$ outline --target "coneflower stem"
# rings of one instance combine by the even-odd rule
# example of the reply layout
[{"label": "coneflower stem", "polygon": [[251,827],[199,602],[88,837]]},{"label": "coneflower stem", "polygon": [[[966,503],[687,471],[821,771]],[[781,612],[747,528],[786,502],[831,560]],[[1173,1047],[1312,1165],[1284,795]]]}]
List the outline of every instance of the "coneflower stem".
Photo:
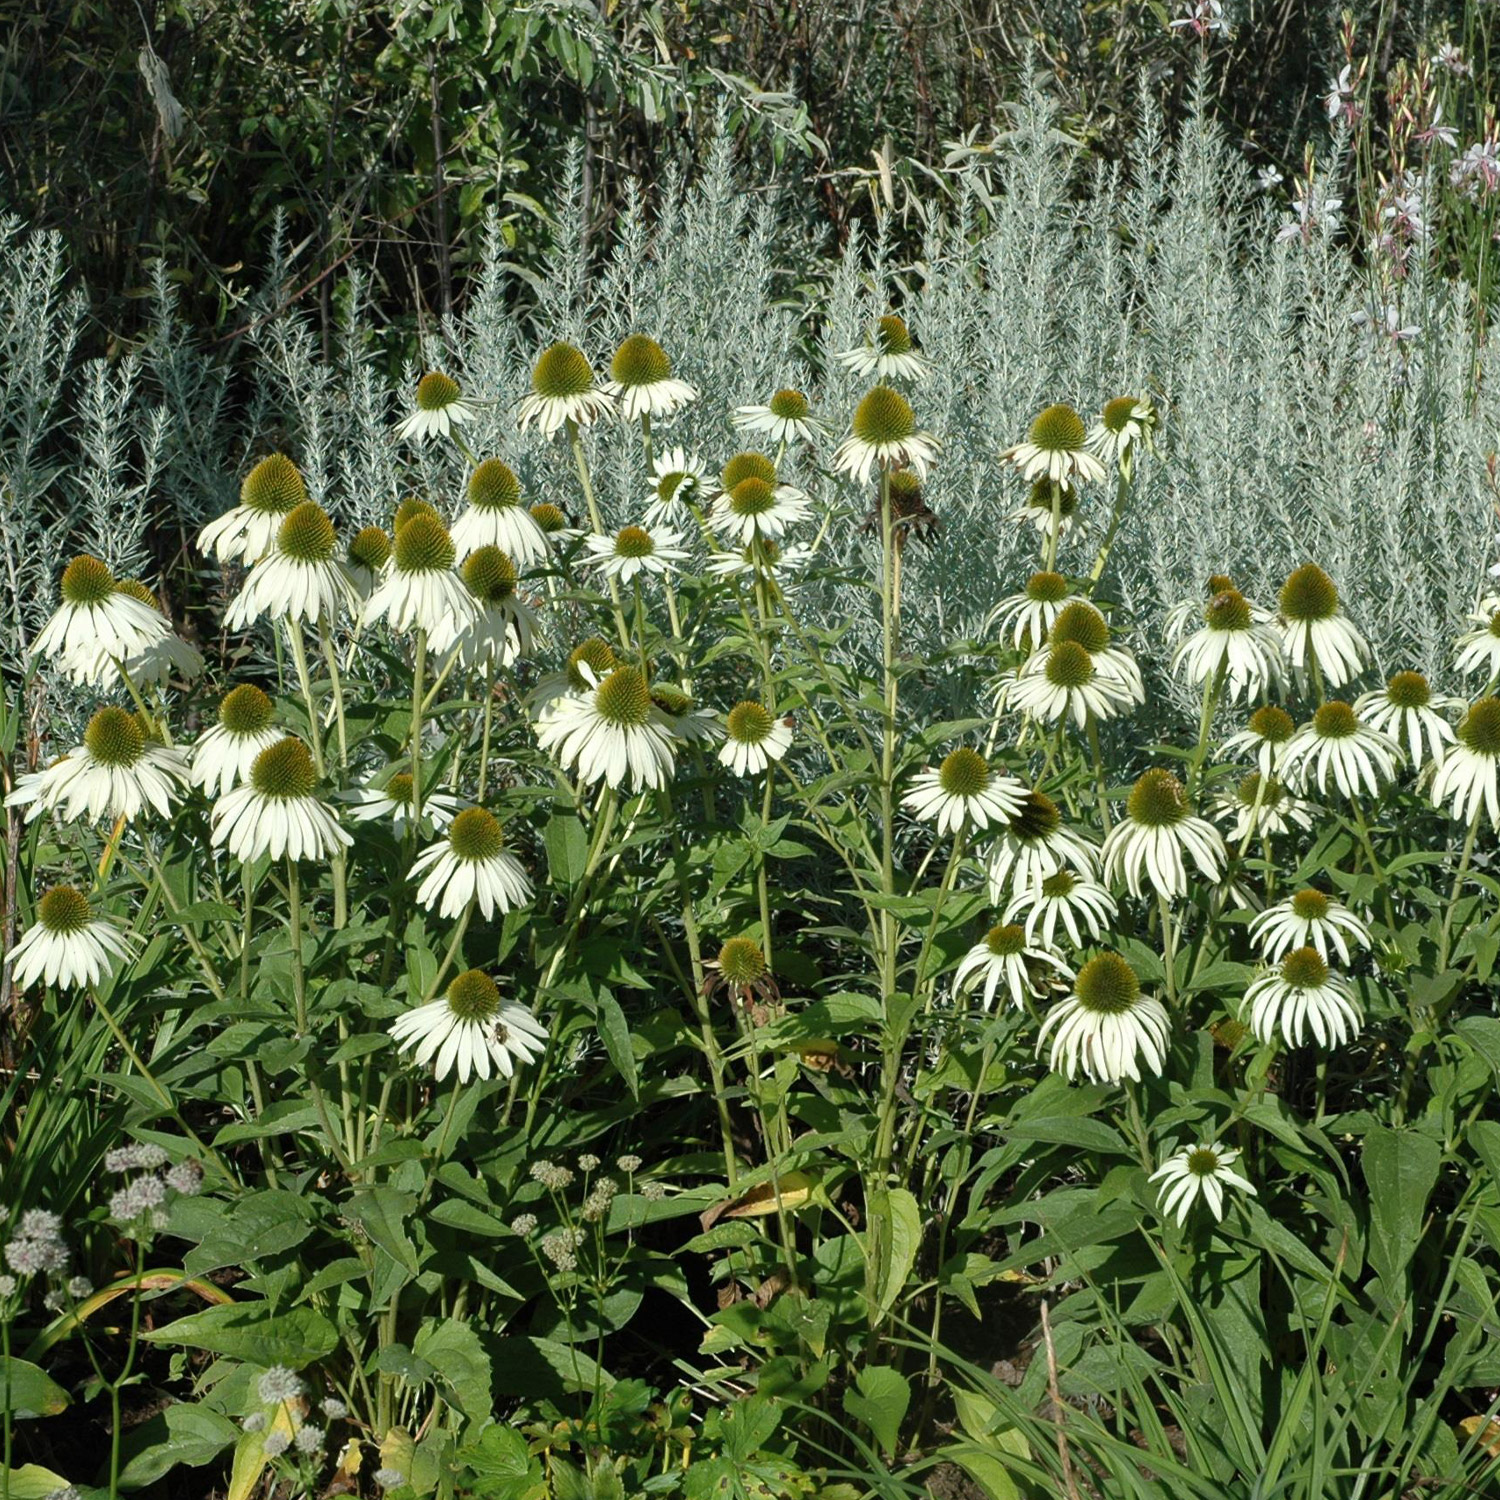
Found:
[{"label": "coneflower stem", "polygon": [[410,749],[412,784],[412,801],[411,824],[414,838],[419,834],[422,808],[421,759],[420,743],[424,702],[424,682],[427,648],[427,636],[424,628],[418,627],[416,634],[414,652],[413,681]]},{"label": "coneflower stem", "polygon": [[329,670],[339,753],[339,764],[341,769],[347,769],[348,762],[346,725],[340,673],[337,660],[337,654],[326,621],[320,621],[320,637],[322,648]]},{"label": "coneflower stem", "polygon": [[1062,487],[1058,481],[1051,480],[1051,518],[1046,543],[1044,569],[1049,572],[1055,570],[1060,534],[1062,514]]},{"label": "coneflower stem", "polygon": [[315,704],[306,654],[300,623],[289,614],[286,618],[287,634],[292,651],[302,694],[307,709],[309,744],[317,777],[321,781],[326,773],[321,741],[320,721]]},{"label": "coneflower stem", "polygon": [[[571,418],[566,421],[565,426],[585,500],[592,529],[600,537],[606,535],[594,491],[579,429]],[[623,612],[618,582],[612,574],[606,574],[615,622],[621,644],[628,651],[630,644],[630,634]]]},{"label": "coneflower stem", "polygon": [[1103,833],[1108,834],[1112,828],[1107,793],[1107,780],[1096,717],[1091,710],[1087,718],[1087,735],[1094,768],[1096,787],[1096,804]]},{"label": "coneflower stem", "polygon": [[1449,953],[1451,924],[1456,903],[1459,898],[1475,844],[1482,807],[1477,805],[1470,821],[1462,849],[1461,856],[1445,911],[1441,932],[1438,969],[1443,969],[1446,965]]},{"label": "coneflower stem", "polygon": [[1205,682],[1198,737],[1193,758],[1189,768],[1186,791],[1190,799],[1194,794],[1205,757],[1213,719],[1227,674],[1227,662],[1222,662]]}]

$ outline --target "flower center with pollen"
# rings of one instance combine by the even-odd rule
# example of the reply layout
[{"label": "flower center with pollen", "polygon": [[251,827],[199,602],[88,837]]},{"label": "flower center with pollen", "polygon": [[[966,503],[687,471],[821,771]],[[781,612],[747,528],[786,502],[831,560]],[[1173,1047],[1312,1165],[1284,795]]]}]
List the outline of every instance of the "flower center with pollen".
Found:
[{"label": "flower center with pollen", "polygon": [[643,726],[650,716],[652,706],[648,683],[641,669],[631,666],[625,666],[616,669],[601,682],[595,693],[595,705],[601,717],[612,725],[623,728],[631,728]]},{"label": "flower center with pollen", "polygon": [[1059,573],[1048,571],[1040,571],[1032,575],[1025,586],[1026,597],[1034,602],[1059,603],[1068,595],[1068,584],[1066,578]]},{"label": "flower center with pollen", "polygon": [[[597,684],[597,679],[602,679],[618,665],[617,658],[610,644],[599,637],[591,637],[582,642],[570,652],[565,669],[570,685],[577,691],[591,691]],[[580,668],[585,665],[591,670],[596,681],[591,681]]]},{"label": "flower center with pollen", "polygon": [[1231,577],[1225,574],[1215,574],[1208,577],[1206,591],[1210,598],[1218,594],[1230,591],[1238,591]]},{"label": "flower center with pollen", "polygon": [[92,607],[104,603],[115,592],[115,582],[111,569],[102,561],[89,555],[76,556],[66,567],[61,582],[61,592],[65,601],[73,606]]},{"label": "flower center with pollen", "polygon": [[395,775],[387,782],[383,790],[387,799],[400,806],[407,807],[412,804],[414,783],[411,773],[403,772]]},{"label": "flower center with pollen", "polygon": [[915,429],[915,418],[911,406],[901,394],[888,386],[880,385],[870,390],[859,403],[851,424],[854,435],[861,441],[872,446],[899,442],[911,436]]},{"label": "flower center with pollen", "polygon": [[[1033,482],[1026,501],[1027,508],[1050,516],[1053,508],[1053,485],[1051,479],[1043,478]],[[1072,516],[1077,506],[1078,494],[1072,486],[1065,484],[1059,486],[1058,515],[1062,520]]]},{"label": "flower center with pollen", "polygon": [[1220,1162],[1218,1153],[1211,1148],[1199,1147],[1191,1150],[1187,1155],[1185,1165],[1191,1175],[1202,1178],[1213,1176],[1219,1167]]},{"label": "flower center with pollen", "polygon": [[457,552],[447,529],[436,517],[418,515],[397,530],[394,548],[396,566],[403,573],[440,572],[452,567]]},{"label": "flower center with pollen", "polygon": [[887,315],[879,318],[876,329],[876,341],[881,351],[890,354],[905,354],[911,352],[914,346],[907,325],[901,317],[894,315]]},{"label": "flower center with pollen", "polygon": [[946,756],[939,769],[939,783],[945,794],[954,797],[973,797],[985,789],[991,779],[991,772],[986,758],[971,748],[959,747]]},{"label": "flower center with pollen", "polygon": [[1267,780],[1263,792],[1261,788],[1262,779],[1259,772],[1251,772],[1240,781],[1236,793],[1238,801],[1246,808],[1253,808],[1259,795],[1262,808],[1274,808],[1282,801],[1283,791],[1281,785],[1274,777]]},{"label": "flower center with pollen", "polygon": [[1061,611],[1051,628],[1048,639],[1055,646],[1069,641],[1078,644],[1091,654],[1107,649],[1110,642],[1110,631],[1102,615],[1094,606],[1083,601],[1076,601]]},{"label": "flower center with pollen", "polygon": [[1323,893],[1311,887],[1296,892],[1291,901],[1292,912],[1299,918],[1306,921],[1322,921],[1327,917],[1329,906],[1329,898]]},{"label": "flower center with pollen", "polygon": [[90,907],[87,897],[70,886],[58,886],[50,889],[41,897],[37,907],[38,920],[47,931],[59,934],[73,934],[86,928],[90,920]]},{"label": "flower center with pollen", "polygon": [[350,563],[373,572],[378,572],[388,560],[391,552],[390,538],[381,527],[372,525],[361,529],[350,542],[348,552]]},{"label": "flower center with pollen", "polygon": [[134,764],[144,751],[146,737],[137,717],[120,707],[108,706],[97,711],[90,720],[83,737],[85,746],[96,763],[106,766],[128,766]]},{"label": "flower center with pollen", "polygon": [[1009,830],[1013,837],[1023,842],[1044,841],[1061,826],[1061,814],[1055,803],[1045,794],[1034,790],[1027,793],[1023,805],[1011,818]]},{"label": "flower center with pollen", "polygon": [[1093,678],[1095,670],[1089,652],[1075,641],[1065,641],[1054,645],[1050,648],[1044,671],[1048,681],[1054,686],[1065,689],[1083,688]]},{"label": "flower center with pollen", "polygon": [[1391,676],[1386,687],[1387,698],[1391,705],[1403,709],[1416,709],[1426,707],[1430,701],[1431,695],[1430,685],[1423,674],[1413,671],[1400,671]]},{"label": "flower center with pollen", "polygon": [[1248,722],[1250,732],[1266,742],[1279,745],[1289,740],[1295,729],[1294,722],[1284,710],[1275,705],[1266,705],[1254,711]]},{"label": "flower center with pollen", "polygon": [[259,752],[252,765],[250,780],[255,789],[265,797],[281,800],[301,799],[310,796],[316,784],[316,772],[308,749],[299,739],[288,736]]},{"label": "flower center with pollen", "polygon": [[1144,827],[1157,828],[1170,827],[1180,822],[1187,812],[1185,796],[1181,782],[1171,772],[1161,768],[1153,768],[1142,775],[1134,785],[1127,801],[1127,812],[1133,822]]},{"label": "flower center with pollen", "polygon": [[1496,610],[1492,615],[1487,628],[1489,634],[1493,637],[1500,638],[1500,610]]},{"label": "flower center with pollen", "polygon": [[281,524],[277,536],[277,544],[280,551],[296,561],[313,564],[326,562],[332,558],[336,547],[336,536],[331,520],[321,507],[309,500],[300,504],[288,514]]},{"label": "flower center with pollen", "polygon": [[670,504],[677,497],[680,488],[683,492],[680,499],[686,500],[695,486],[695,482],[684,485],[692,477],[682,471],[670,471],[661,475],[655,487],[658,499],[663,505]]},{"label": "flower center with pollen", "polygon": [[485,545],[475,550],[464,562],[462,572],[465,583],[471,595],[485,603],[496,603],[514,594],[518,576],[514,563],[501,548],[491,545]]},{"label": "flower center with pollen", "polygon": [[440,411],[459,399],[461,393],[458,385],[452,378],[441,372],[434,371],[426,374],[419,380],[416,392],[416,404],[421,411]]},{"label": "flower center with pollen", "polygon": [[1489,757],[1500,757],[1500,698],[1488,697],[1478,701],[1470,707],[1458,729],[1458,737],[1465,747],[1477,754]]},{"label": "flower center with pollen", "polygon": [[740,744],[757,745],[766,740],[775,725],[770,713],[761,703],[754,701],[742,701],[732,708],[726,718],[726,728],[729,738]]},{"label": "flower center with pollen", "polygon": [[1101,415],[1101,422],[1107,431],[1117,434],[1125,430],[1136,417],[1138,402],[1137,398],[1130,396],[1112,398],[1104,405]]},{"label": "flower center with pollen", "polygon": [[535,363],[532,374],[533,389],[539,396],[556,399],[581,396],[591,390],[594,382],[593,370],[587,359],[575,345],[558,341],[542,352]]},{"label": "flower center with pollen", "polygon": [[1307,946],[1287,954],[1281,965],[1283,982],[1295,989],[1319,989],[1327,981],[1329,974],[1328,965],[1314,947]]},{"label": "flower center with pollen", "polygon": [[1283,584],[1279,598],[1281,612],[1288,621],[1314,622],[1331,618],[1337,613],[1339,600],[1338,591],[1328,574],[1315,564],[1309,563],[1294,570]]},{"label": "flower center with pollen", "polygon": [[458,859],[467,863],[478,863],[492,860],[503,851],[505,842],[502,828],[497,819],[484,808],[469,808],[458,814],[449,828],[449,842],[451,851]]},{"label": "flower center with pollen", "polygon": [[644,528],[632,525],[622,528],[616,536],[614,550],[617,556],[630,559],[639,559],[651,556],[655,550],[655,543],[649,532]]},{"label": "flower center with pollen", "polygon": [[268,456],[255,465],[242,481],[240,498],[242,506],[256,513],[284,515],[309,498],[304,481],[296,465],[284,455],[277,453]]},{"label": "flower center with pollen", "polygon": [[1227,589],[1216,594],[1205,609],[1205,620],[1210,629],[1221,631],[1247,631],[1251,624],[1251,613],[1249,604],[1237,590]]},{"label": "flower center with pollen", "polygon": [[1086,430],[1082,419],[1075,409],[1065,403],[1057,403],[1047,407],[1037,415],[1030,427],[1029,440],[1036,447],[1049,452],[1072,452],[1083,448],[1086,438]]},{"label": "flower center with pollen", "polygon": [[799,421],[807,418],[810,408],[806,397],[802,392],[792,389],[782,389],[773,394],[768,404],[768,408],[775,417],[784,420]]},{"label": "flower center with pollen", "polygon": [[229,691],[222,699],[219,708],[219,723],[230,734],[241,737],[260,734],[270,726],[274,710],[271,699],[263,690],[252,684],[242,684]]},{"label": "flower center with pollen", "polygon": [[1044,879],[1041,886],[1043,896],[1052,899],[1065,899],[1071,896],[1077,885],[1077,877],[1068,869],[1060,869]]},{"label": "flower center with pollen", "polygon": [[749,476],[739,481],[729,492],[730,509],[736,515],[746,517],[762,515],[772,510],[776,502],[775,490],[772,484],[754,476]]},{"label": "flower center with pollen", "polygon": [[115,585],[115,592],[127,596],[160,612],[160,607],[155,596],[140,579],[127,578],[118,580]]},{"label": "flower center with pollen", "polygon": [[427,517],[441,522],[440,513],[432,504],[413,495],[409,495],[400,502],[394,514],[392,526],[393,532],[398,533],[411,521],[420,517]]},{"label": "flower center with pollen", "polygon": [[776,468],[770,459],[758,452],[746,451],[735,455],[725,464],[721,472],[721,482],[724,489],[731,492],[746,478],[754,477],[768,486],[774,486],[777,478]]},{"label": "flower center with pollen", "polygon": [[567,519],[563,511],[555,505],[548,503],[539,503],[531,507],[530,514],[541,530],[546,534],[553,534],[565,528],[567,524]]},{"label": "flower center with pollen", "polygon": [[672,364],[665,352],[655,340],[641,333],[628,336],[618,347],[611,363],[611,373],[614,380],[621,385],[629,387],[647,386],[670,379],[672,375]]},{"label": "flower center with pollen", "polygon": [[1106,951],[1085,963],[1079,971],[1075,983],[1075,993],[1082,1009],[1096,1016],[1119,1015],[1129,1011],[1140,994],[1139,981],[1130,964],[1117,953]]},{"label": "flower center with pollen", "polygon": [[501,1001],[497,985],[490,976],[479,970],[468,970],[458,975],[449,984],[445,994],[451,1014],[463,1021],[476,1022],[488,1021],[500,1008]]},{"label": "flower center with pollen", "polygon": [[1335,700],[1321,705],[1315,712],[1313,722],[1315,731],[1320,738],[1342,739],[1355,735],[1359,728],[1359,722],[1352,708],[1347,703]]},{"label": "flower center with pollen", "polygon": [[495,510],[513,507],[521,501],[521,488],[518,478],[510,467],[498,459],[490,458],[481,462],[470,476],[467,486],[467,498],[470,505],[479,510]]},{"label": "flower center with pollen", "polygon": [[996,957],[1014,956],[1022,953],[1026,943],[1025,928],[1018,924],[1008,924],[994,927],[988,931],[984,940],[989,952]]},{"label": "flower center with pollen", "polygon": [[720,970],[726,980],[737,986],[750,986],[761,980],[767,974],[767,967],[762,948],[749,937],[736,937],[727,940],[722,946],[718,958]]}]

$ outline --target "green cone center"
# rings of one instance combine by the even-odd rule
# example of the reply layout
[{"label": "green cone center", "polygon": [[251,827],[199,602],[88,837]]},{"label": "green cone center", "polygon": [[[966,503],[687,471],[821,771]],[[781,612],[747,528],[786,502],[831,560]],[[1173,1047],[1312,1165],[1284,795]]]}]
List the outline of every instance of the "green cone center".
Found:
[{"label": "green cone center", "polygon": [[1140,994],[1139,981],[1131,965],[1117,953],[1106,951],[1089,960],[1079,971],[1075,983],[1075,993],[1082,1009],[1094,1015],[1118,1015],[1129,1011]]},{"label": "green cone center", "polygon": [[84,732],[84,743],[94,761],[105,766],[130,766],[143,755],[146,737],[142,727],[135,715],[120,707],[108,706],[95,712]]}]

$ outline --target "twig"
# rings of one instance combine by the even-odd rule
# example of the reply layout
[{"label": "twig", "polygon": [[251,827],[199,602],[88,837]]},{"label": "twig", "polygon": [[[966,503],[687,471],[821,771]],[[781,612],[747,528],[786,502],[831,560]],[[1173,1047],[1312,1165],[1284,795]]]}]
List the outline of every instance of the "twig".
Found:
[{"label": "twig", "polygon": [[1081,1500],[1074,1474],[1065,1430],[1064,1409],[1059,1387],[1056,1354],[1050,1325],[1048,1305],[1044,1299],[1041,1304],[1041,1323],[1047,1358],[1049,1395],[1053,1406],[1057,1433],[1057,1446],[1068,1500]]}]

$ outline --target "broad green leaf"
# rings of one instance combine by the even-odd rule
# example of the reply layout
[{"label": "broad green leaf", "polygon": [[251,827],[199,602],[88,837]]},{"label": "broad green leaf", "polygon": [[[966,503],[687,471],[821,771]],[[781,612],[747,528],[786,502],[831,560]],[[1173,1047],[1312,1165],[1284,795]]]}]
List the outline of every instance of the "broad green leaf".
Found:
[{"label": "broad green leaf", "polygon": [[876,1294],[875,1323],[882,1321],[894,1305],[908,1281],[920,1246],[922,1231],[920,1210],[912,1193],[902,1187],[873,1195],[871,1202],[871,1233],[879,1247],[880,1279]]},{"label": "broad green leaf", "polygon": [[855,1387],[845,1391],[843,1401],[845,1412],[867,1425],[888,1458],[894,1454],[899,1437],[900,1428],[910,1404],[911,1390],[907,1379],[891,1366],[866,1366],[857,1373]]},{"label": "broad green leaf", "polygon": [[8,1402],[13,1418],[32,1419],[57,1415],[69,1405],[70,1398],[65,1390],[48,1376],[40,1367],[27,1361],[12,1357],[7,1361],[0,1357],[0,1406]]},{"label": "broad green leaf", "polygon": [[404,1227],[416,1201],[416,1195],[387,1185],[378,1185],[358,1191],[348,1205],[348,1212],[367,1232],[371,1240],[411,1275],[415,1275],[419,1268],[415,1249]]},{"label": "broad green leaf", "polygon": [[142,1334],[147,1341],[202,1349],[266,1367],[280,1364],[297,1370],[326,1356],[338,1345],[337,1330],[329,1320],[312,1308],[300,1307],[279,1310],[263,1300],[208,1308]]},{"label": "broad green leaf", "polygon": [[601,987],[598,1003],[599,1032],[611,1061],[628,1087],[633,1098],[639,1096],[639,1078],[628,1023],[619,1004],[608,990]]},{"label": "broad green leaf", "polygon": [[1441,1161],[1441,1149],[1435,1140],[1411,1131],[1397,1131],[1380,1125],[1366,1134],[1361,1165],[1369,1191],[1370,1232],[1369,1263],[1394,1295],[1420,1240],[1427,1201],[1435,1185]]},{"label": "broad green leaf", "polygon": [[486,1419],[492,1410],[490,1361],[473,1326],[456,1317],[423,1329],[415,1341],[413,1352],[432,1366],[444,1396],[464,1414],[475,1420]]}]

